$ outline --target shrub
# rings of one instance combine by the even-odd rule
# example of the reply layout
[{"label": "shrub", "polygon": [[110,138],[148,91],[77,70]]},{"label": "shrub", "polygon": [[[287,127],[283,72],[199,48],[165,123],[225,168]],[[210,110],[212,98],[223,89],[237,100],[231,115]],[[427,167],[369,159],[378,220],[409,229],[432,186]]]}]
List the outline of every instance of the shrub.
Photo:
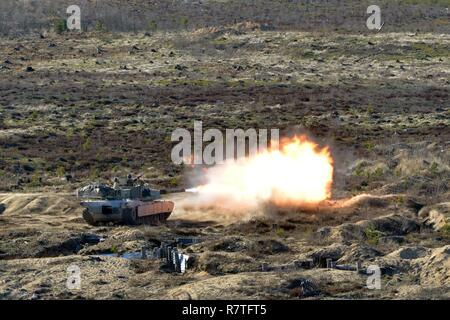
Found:
[{"label": "shrub", "polygon": [[277,228],[275,232],[278,237],[285,237],[285,230],[283,228],[279,227],[280,228]]},{"label": "shrub", "polygon": [[149,31],[155,32],[157,29],[157,24],[155,20],[151,20],[148,24],[148,27]]},{"label": "shrub", "polygon": [[437,176],[439,173],[439,167],[438,163],[434,162],[433,162],[430,167],[430,171],[433,176]]},{"label": "shrub", "polygon": [[95,24],[94,30],[97,32],[105,32],[107,31],[106,27],[102,21],[97,21]]},{"label": "shrub", "polygon": [[186,30],[189,22],[189,21],[187,17],[182,17],[180,20],[181,25],[182,25]]},{"label": "shrub", "polygon": [[169,185],[174,187],[177,186],[178,186],[180,178],[179,180],[179,177],[172,177],[171,179],[170,177],[169,184]]},{"label": "shrub", "polygon": [[372,141],[366,141],[364,144],[365,149],[368,151],[372,151],[375,147],[375,143]]},{"label": "shrub", "polygon": [[82,145],[82,149],[85,151],[89,150],[91,147],[91,139],[88,137],[84,143]]},{"label": "shrub", "polygon": [[65,168],[63,166],[59,166],[56,171],[58,177],[63,177],[65,174]]},{"label": "shrub", "polygon": [[35,111],[32,112],[29,116],[29,120],[34,121],[36,121],[37,120],[39,116],[39,112],[35,110]]},{"label": "shrub", "polygon": [[34,187],[39,186],[41,185],[42,181],[41,175],[36,171],[31,178],[31,180],[30,185]]},{"label": "shrub", "polygon": [[366,174],[366,178],[371,181],[373,180],[377,180],[381,178],[384,174],[385,172],[383,168],[382,167],[378,167],[372,171],[367,171]]},{"label": "shrub", "polygon": [[450,223],[446,223],[440,230],[440,231],[444,236],[449,237],[450,237]]},{"label": "shrub", "polygon": [[99,172],[97,168],[94,168],[90,173],[90,178],[91,180],[95,180],[99,178]]},{"label": "shrub", "polygon": [[67,31],[67,24],[66,19],[60,18],[59,18],[55,20],[53,27],[55,33],[60,34],[66,31]]},{"label": "shrub", "polygon": [[114,254],[118,253],[118,249],[116,245],[112,245],[110,249],[110,252]]},{"label": "shrub", "polygon": [[376,229],[374,225],[369,225],[364,231],[364,233],[367,239],[367,242],[372,245],[377,245],[379,242],[381,236],[381,232]]}]

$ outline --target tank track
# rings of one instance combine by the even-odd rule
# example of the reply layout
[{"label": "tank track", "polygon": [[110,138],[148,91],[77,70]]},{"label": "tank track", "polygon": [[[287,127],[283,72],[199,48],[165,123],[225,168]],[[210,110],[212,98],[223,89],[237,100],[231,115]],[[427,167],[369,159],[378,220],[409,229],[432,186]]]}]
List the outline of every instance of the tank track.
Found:
[{"label": "tank track", "polygon": [[138,217],[136,221],[138,223],[136,224],[153,225],[159,225],[163,223],[168,219],[171,214],[171,212],[167,212],[169,213],[163,213],[155,214],[147,216],[142,217]]},{"label": "tank track", "polygon": [[84,209],[82,215],[83,218],[89,225],[96,226],[98,225],[98,222],[95,221],[92,216],[89,212],[88,209]]},{"label": "tank track", "polygon": [[90,225],[95,226],[105,225],[109,223],[117,223],[127,225],[159,225],[163,223],[168,219],[172,212],[165,212],[154,214],[149,215],[141,217],[137,217],[137,213],[131,209],[125,210],[122,215],[122,219],[120,220],[109,222],[104,222],[96,221],[88,209],[85,209],[82,214],[83,219]]}]

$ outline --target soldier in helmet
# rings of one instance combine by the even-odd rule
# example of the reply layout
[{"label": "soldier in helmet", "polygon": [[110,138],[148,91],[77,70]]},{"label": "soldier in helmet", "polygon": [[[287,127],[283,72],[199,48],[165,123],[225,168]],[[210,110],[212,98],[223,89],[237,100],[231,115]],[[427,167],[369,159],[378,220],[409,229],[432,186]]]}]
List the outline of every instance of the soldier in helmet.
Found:
[{"label": "soldier in helmet", "polygon": [[114,177],[113,182],[113,187],[114,189],[118,189],[119,187],[119,181],[118,177]]},{"label": "soldier in helmet", "polygon": [[129,186],[134,186],[135,178],[134,180],[132,174],[128,174],[127,176],[126,185]]}]

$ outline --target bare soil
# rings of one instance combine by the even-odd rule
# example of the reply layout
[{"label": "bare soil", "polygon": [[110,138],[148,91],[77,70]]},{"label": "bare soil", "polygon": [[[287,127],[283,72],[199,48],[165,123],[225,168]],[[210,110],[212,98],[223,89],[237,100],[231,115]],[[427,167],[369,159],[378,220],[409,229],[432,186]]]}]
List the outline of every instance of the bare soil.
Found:
[{"label": "bare soil", "polygon": [[[206,28],[194,31],[156,32],[150,35],[97,33],[12,37],[0,41],[0,190],[0,202],[6,209],[0,216],[0,299],[203,298],[290,299],[359,298],[450,298],[450,252],[448,211],[450,171],[450,38],[448,34],[380,33],[373,35],[264,31],[256,25],[242,24],[228,27]],[[329,144],[336,164],[332,199],[313,212],[295,208],[228,216],[226,212],[200,212],[182,207],[186,195],[173,195],[177,208],[165,226],[89,226],[81,219],[81,208],[73,194],[76,188],[94,180],[105,182],[118,174],[143,173],[143,179],[157,187],[190,187],[189,169],[170,162],[171,132],[178,127],[192,129],[194,120],[202,120],[205,128],[282,128],[282,135],[306,133],[321,144]],[[203,241],[180,249],[193,257],[186,274],[172,273],[158,260],[131,260],[103,254],[139,251],[144,245],[151,248],[180,237],[196,237]],[[366,287],[367,274],[326,268],[327,258],[341,265],[379,265],[382,270],[382,290],[371,290]],[[68,266],[78,264],[82,274],[82,289],[74,292],[66,288]],[[313,269],[301,268],[301,261],[313,260]]]}]

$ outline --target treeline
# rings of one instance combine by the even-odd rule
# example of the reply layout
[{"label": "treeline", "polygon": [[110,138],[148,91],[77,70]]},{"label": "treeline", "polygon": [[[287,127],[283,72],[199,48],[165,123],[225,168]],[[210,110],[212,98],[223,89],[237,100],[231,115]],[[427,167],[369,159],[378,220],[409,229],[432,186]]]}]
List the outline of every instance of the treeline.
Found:
[{"label": "treeline", "polygon": [[59,32],[64,31],[64,22],[67,17],[66,10],[69,5],[78,5],[81,9],[82,27],[84,31],[98,30],[116,32],[135,32],[163,30],[194,29],[203,27],[222,26],[243,22],[255,22],[268,29],[285,30],[364,32],[368,31],[365,22],[368,16],[366,10],[369,5],[377,3],[382,9],[383,30],[388,32],[411,31],[448,33],[450,29],[450,0],[381,0],[377,1],[353,0],[223,0],[108,0],[0,0],[0,35],[15,35],[52,30]]}]

